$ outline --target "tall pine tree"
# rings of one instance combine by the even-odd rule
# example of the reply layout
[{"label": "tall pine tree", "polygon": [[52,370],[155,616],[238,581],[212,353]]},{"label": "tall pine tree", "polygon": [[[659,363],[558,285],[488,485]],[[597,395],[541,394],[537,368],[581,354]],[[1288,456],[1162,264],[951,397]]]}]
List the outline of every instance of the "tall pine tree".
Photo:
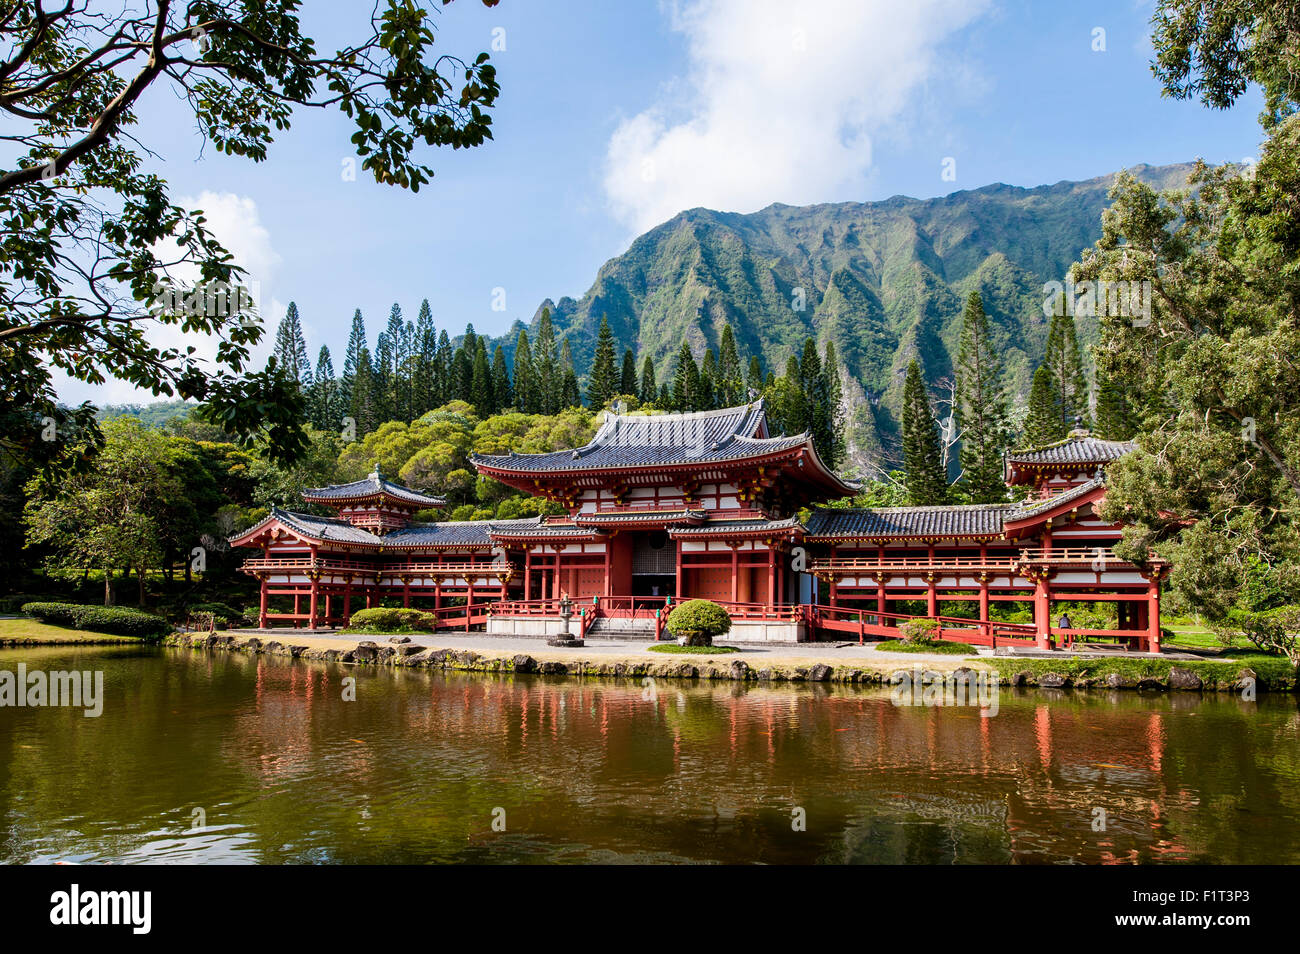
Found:
[{"label": "tall pine tree", "polygon": [[678,354],[672,389],[672,409],[681,412],[695,411],[696,394],[699,384],[699,371],[688,343],[683,342]]},{"label": "tall pine tree", "polygon": [[439,334],[434,363],[434,392],[433,403],[435,407],[442,406],[452,400],[454,354],[447,329],[442,329]]},{"label": "tall pine tree", "polygon": [[537,324],[533,356],[537,397],[538,413],[550,415],[557,413],[561,405],[561,394],[563,387],[564,372],[561,367],[549,308],[544,308]]},{"label": "tall pine tree", "polygon": [[925,387],[917,361],[913,358],[908,367],[903,394],[902,416],[903,470],[910,503],[915,506],[945,505],[949,497],[946,476],[942,470],[940,440],[937,425],[928,393]]},{"label": "tall pine tree", "polygon": [[844,460],[846,447],[845,430],[845,413],[839,364],[836,350],[833,342],[828,340],[825,349],[823,368],[830,438],[825,459],[828,467],[834,469]]},{"label": "tall pine tree", "polygon": [[1063,428],[1067,432],[1075,426],[1076,418],[1087,421],[1089,403],[1086,377],[1073,316],[1066,313],[1065,300],[1063,295],[1055,313],[1050,317],[1046,354],[1044,363],[1050,373]]},{"label": "tall pine tree", "polygon": [[761,361],[759,355],[752,355],[748,364],[746,380],[746,391],[744,403],[748,403],[762,393],[767,383],[763,374]]},{"label": "tall pine tree", "polygon": [[474,352],[470,390],[470,398],[480,417],[487,417],[497,412],[490,364],[487,357],[486,346],[482,337],[476,337],[474,341]]},{"label": "tall pine tree", "polygon": [[716,388],[717,363],[714,353],[711,348],[706,350],[700,365],[698,396],[696,402],[697,410],[711,410],[718,406]]},{"label": "tall pine tree", "polygon": [[617,393],[618,381],[617,377],[615,340],[607,320],[603,315],[598,332],[594,355],[587,389],[589,406],[595,409],[602,408]]},{"label": "tall pine tree", "polygon": [[963,485],[969,494],[972,503],[991,503],[1005,500],[1007,492],[1003,474],[1003,455],[1009,441],[1010,430],[1003,381],[1003,367],[997,348],[992,340],[990,324],[978,292],[971,292],[963,317],[957,366],[956,423],[961,435],[960,458]]},{"label": "tall pine tree", "polygon": [[623,357],[620,376],[619,393],[630,396],[637,396],[638,390],[635,356],[631,348],[626,348]]},{"label": "tall pine tree", "polygon": [[532,354],[526,330],[521,328],[517,340],[514,359],[514,368],[513,391],[516,405],[521,412],[529,414],[537,413],[539,408],[538,396]]},{"label": "tall pine tree", "polygon": [[311,381],[311,369],[304,337],[296,303],[291,301],[288,305],[285,316],[281,321],[278,328],[273,351],[278,366],[284,374],[305,389]]},{"label": "tall pine tree", "polygon": [[560,409],[581,406],[581,395],[573,359],[571,343],[566,336],[562,342],[560,367],[562,371],[560,396],[558,404]]},{"label": "tall pine tree", "polygon": [[368,347],[365,326],[361,310],[357,308],[354,313],[349,337],[345,354],[340,392],[341,406],[351,412],[353,387],[362,352]]},{"label": "tall pine tree", "polygon": [[435,384],[434,365],[437,344],[436,333],[428,300],[424,299],[421,304],[415,325],[414,355],[412,365],[413,380],[411,386],[411,415],[413,419],[419,417],[435,406],[434,388]]},{"label": "tall pine tree", "polygon": [[720,337],[718,358],[717,381],[718,400],[721,406],[727,407],[741,405],[744,387],[741,365],[732,327],[728,322],[724,327]]},{"label": "tall pine tree", "polygon": [[358,439],[373,431],[378,425],[380,418],[376,404],[376,383],[368,348],[362,347],[359,356],[353,383],[350,408],[351,415],[354,420]]},{"label": "tall pine tree", "polygon": [[638,396],[642,405],[658,402],[659,395],[653,359],[648,353],[643,360],[642,365],[640,386]]},{"label": "tall pine tree", "polygon": [[1052,374],[1044,364],[1034,371],[1028,405],[1028,413],[1022,429],[1021,444],[1028,447],[1038,447],[1058,441],[1065,437],[1067,432],[1059,406],[1057,392],[1054,386]]},{"label": "tall pine tree", "polygon": [[513,397],[511,391],[511,383],[503,346],[498,343],[494,349],[491,372],[493,397],[496,410],[500,411],[513,406]]},{"label": "tall pine tree", "polygon": [[321,346],[308,399],[308,414],[312,425],[321,430],[335,430],[341,426],[338,404],[338,387],[328,346]]}]

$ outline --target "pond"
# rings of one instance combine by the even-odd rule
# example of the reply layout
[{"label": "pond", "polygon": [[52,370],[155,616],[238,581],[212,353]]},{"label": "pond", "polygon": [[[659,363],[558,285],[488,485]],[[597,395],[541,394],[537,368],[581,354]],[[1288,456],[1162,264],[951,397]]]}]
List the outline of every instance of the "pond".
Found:
[{"label": "pond", "polygon": [[880,688],[490,676],[334,665],[265,657],[165,649],[53,648],[0,651],[0,670],[103,672],[102,715],[70,707],[0,707],[0,859],[6,862],[511,863],[543,862],[964,863],[1300,862],[1300,714],[1295,696],[1213,696],[1002,689],[991,716],[969,706],[901,706]]}]

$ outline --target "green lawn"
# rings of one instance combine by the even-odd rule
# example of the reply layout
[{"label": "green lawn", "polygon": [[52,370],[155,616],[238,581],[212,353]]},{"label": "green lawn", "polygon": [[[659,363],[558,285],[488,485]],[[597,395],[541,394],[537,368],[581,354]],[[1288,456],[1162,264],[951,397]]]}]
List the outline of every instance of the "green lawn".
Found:
[{"label": "green lawn", "polygon": [[1170,648],[1203,649],[1214,649],[1221,650],[1225,648],[1223,644],[1212,632],[1191,624],[1166,626],[1176,635],[1172,641],[1166,640],[1164,645]]},{"label": "green lawn", "polygon": [[674,643],[650,646],[649,651],[660,653],[675,654],[689,654],[702,655],[735,653],[740,651],[737,647],[719,646],[681,646]]},{"label": "green lawn", "polygon": [[0,645],[17,640],[48,644],[67,643],[87,644],[104,643],[144,642],[139,637],[110,635],[50,625],[26,618],[18,619],[0,619]]},{"label": "green lawn", "polygon": [[976,655],[977,651],[972,645],[960,642],[938,641],[928,644],[915,644],[900,640],[888,640],[880,643],[877,647],[878,651],[896,653],[923,653],[953,655]]}]

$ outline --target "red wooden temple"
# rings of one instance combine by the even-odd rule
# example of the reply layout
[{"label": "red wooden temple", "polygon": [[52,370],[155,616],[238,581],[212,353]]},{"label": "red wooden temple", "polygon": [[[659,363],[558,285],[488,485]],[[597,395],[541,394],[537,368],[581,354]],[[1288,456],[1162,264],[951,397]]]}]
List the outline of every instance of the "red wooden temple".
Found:
[{"label": "red wooden temple", "polygon": [[[789,642],[820,638],[897,636],[897,624],[916,615],[939,618],[944,636],[983,645],[1020,643],[1048,648],[1088,634],[1158,652],[1160,584],[1169,567],[1155,557],[1141,567],[1118,559],[1111,548],[1123,529],[1097,515],[1105,494],[1104,467],[1133,446],[1077,434],[1057,445],[1007,454],[1006,481],[1026,494],[1020,502],[994,505],[851,509],[823,505],[851,495],[856,487],[824,466],[808,435],[769,435],[762,401],[742,407],[687,414],[607,414],[592,441],[584,447],[548,453],[474,456],[478,473],[564,505],[563,516],[501,521],[419,522],[415,513],[443,506],[443,500],[396,484],[377,472],[358,482],[303,491],[303,500],[335,511],[330,518],[278,509],[231,542],[263,551],[243,565],[261,583],[261,625],[339,626],[359,607],[395,603],[430,610],[444,627],[484,626],[489,633],[552,636],[562,632],[658,635],[670,605],[695,596],[715,600],[732,611],[734,640]],[[1119,623],[1115,630],[1084,630],[1053,618],[1054,601],[1115,602]],[[1032,622],[1000,623],[992,605],[1003,601],[1032,604]]]}]

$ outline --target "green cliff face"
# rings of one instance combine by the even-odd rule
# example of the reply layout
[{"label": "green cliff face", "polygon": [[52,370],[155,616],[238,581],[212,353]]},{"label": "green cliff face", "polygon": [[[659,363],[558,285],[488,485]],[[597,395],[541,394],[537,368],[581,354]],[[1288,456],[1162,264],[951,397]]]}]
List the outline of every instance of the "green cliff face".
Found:
[{"label": "green cliff face", "polygon": [[[1027,189],[997,184],[926,201],[897,196],[880,202],[771,207],[746,215],[691,209],[636,239],[627,252],[606,262],[583,298],[546,301],[560,333],[569,336],[579,370],[588,366],[602,315],[607,317],[619,345],[653,357],[663,380],[683,339],[690,342],[697,355],[717,344],[724,323],[731,322],[743,354],[761,354],[765,368],[779,372],[808,336],[835,342],[846,375],[845,394],[851,421],[849,466],[867,467],[896,442],[896,413],[907,363],[916,356],[929,386],[939,392],[952,372],[963,305],[970,291],[979,290],[1002,351],[1016,404],[1028,393],[1032,372],[1043,356],[1047,330],[1042,284],[1063,278],[1083,249],[1096,242],[1112,176]],[[1182,185],[1190,166],[1136,167],[1138,177],[1162,188]],[[1078,331],[1085,344],[1093,341],[1095,322],[1081,318]]]}]

